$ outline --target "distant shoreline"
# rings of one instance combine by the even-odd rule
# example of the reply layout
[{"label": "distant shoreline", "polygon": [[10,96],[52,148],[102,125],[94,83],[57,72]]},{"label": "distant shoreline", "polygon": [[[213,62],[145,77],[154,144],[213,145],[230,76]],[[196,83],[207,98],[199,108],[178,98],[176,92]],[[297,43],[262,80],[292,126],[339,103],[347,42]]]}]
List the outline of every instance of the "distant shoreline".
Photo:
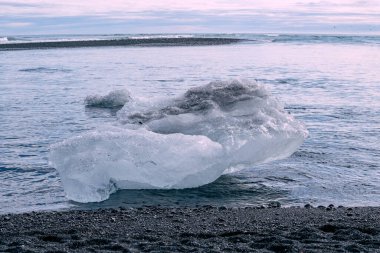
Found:
[{"label": "distant shoreline", "polygon": [[140,39],[122,39],[100,40],[89,40],[67,41],[58,41],[36,42],[8,43],[4,44],[0,44],[0,51],[9,50],[17,50],[40,49],[67,48],[94,47],[113,47],[118,46],[141,47],[153,47],[157,46],[161,47],[176,46],[195,46],[218,45],[222,45],[236,43],[243,41],[243,39],[227,38],[192,38],[162,38]]},{"label": "distant shoreline", "polygon": [[118,208],[81,211],[77,210],[60,212],[36,212],[21,214],[0,215],[0,252],[43,252],[47,251],[64,252],[106,251],[110,250],[122,252],[159,252],[187,252],[191,251],[202,252],[255,252],[259,251],[288,252],[377,252],[380,247],[380,207],[359,207],[355,208],[337,207],[330,205],[329,207],[283,208],[233,208],[205,206],[197,208],[171,208],[149,207],[133,209]]}]

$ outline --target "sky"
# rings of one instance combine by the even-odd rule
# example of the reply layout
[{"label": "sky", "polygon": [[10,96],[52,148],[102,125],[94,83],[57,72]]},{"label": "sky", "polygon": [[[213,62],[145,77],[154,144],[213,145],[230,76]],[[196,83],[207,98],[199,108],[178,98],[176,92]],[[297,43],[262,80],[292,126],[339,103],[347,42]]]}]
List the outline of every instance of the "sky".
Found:
[{"label": "sky", "polygon": [[106,1],[96,0],[0,0],[0,36],[13,35],[64,34],[114,34],[137,33],[315,33],[338,34],[380,34],[380,0],[337,0],[333,1],[307,0],[189,0],[110,0]]}]

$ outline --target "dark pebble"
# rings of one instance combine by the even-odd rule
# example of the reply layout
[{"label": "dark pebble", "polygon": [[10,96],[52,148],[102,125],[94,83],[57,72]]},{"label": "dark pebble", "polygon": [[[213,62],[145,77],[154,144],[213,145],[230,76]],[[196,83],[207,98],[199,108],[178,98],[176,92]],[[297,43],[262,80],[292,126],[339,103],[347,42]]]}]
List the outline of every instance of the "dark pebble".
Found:
[{"label": "dark pebble", "polygon": [[310,204],[306,204],[304,207],[304,208],[309,209],[313,208],[314,207]]},{"label": "dark pebble", "polygon": [[77,235],[73,235],[72,234],[71,239],[76,240],[80,240],[81,238]]},{"label": "dark pebble", "polygon": [[278,201],[274,202],[270,202],[268,205],[268,208],[280,208],[281,206],[280,202],[276,202]]}]

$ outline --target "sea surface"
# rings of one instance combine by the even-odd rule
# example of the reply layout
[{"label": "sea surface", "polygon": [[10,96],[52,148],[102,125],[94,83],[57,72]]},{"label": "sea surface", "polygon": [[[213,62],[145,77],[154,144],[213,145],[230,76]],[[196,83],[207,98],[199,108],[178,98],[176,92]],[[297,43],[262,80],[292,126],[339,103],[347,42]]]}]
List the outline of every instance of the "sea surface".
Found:
[{"label": "sea surface", "polygon": [[[148,35],[143,34],[127,35],[114,35],[10,36],[0,36],[0,44],[9,43],[114,39],[197,37],[240,38],[244,41],[227,45],[204,46],[67,48],[0,51],[0,213],[9,213],[42,210],[73,209],[123,206],[136,207],[147,205],[178,206],[212,205],[239,206],[265,205],[276,200],[284,206],[303,205],[307,203],[314,205],[380,206],[380,36],[326,35],[238,34],[164,34]],[[179,190],[119,190],[107,200],[97,203],[77,203],[66,198],[58,172],[48,164],[51,145],[67,139],[117,122],[117,109],[91,108],[85,107],[84,100],[89,95],[104,95],[112,91],[125,89],[136,96],[148,98],[180,96],[190,88],[205,85],[212,81],[226,80],[243,79],[255,81],[263,85],[285,105],[285,109],[306,126],[310,134],[301,147],[289,158],[255,166],[236,173],[223,175],[213,183],[196,188]]]}]

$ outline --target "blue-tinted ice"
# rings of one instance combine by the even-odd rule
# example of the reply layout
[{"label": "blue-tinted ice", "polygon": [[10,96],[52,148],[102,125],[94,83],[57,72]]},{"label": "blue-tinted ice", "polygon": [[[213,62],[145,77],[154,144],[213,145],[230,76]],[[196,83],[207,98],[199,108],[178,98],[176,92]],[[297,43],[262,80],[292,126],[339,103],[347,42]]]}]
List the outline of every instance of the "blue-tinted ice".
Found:
[{"label": "blue-tinted ice", "polygon": [[[146,102],[137,98],[130,99],[118,113],[119,125],[88,132],[54,145],[51,150],[50,162],[59,172],[67,197],[78,202],[92,202],[103,201],[118,189],[147,189],[151,188],[164,189],[174,189],[197,187],[212,182],[224,173],[240,170],[257,164],[287,157],[297,150],[308,134],[304,125],[293,118],[273,96],[259,83],[248,81],[233,80],[212,82],[204,86],[190,89],[183,95],[175,99],[161,101],[156,103]],[[114,94],[116,99],[121,97]]]}]

